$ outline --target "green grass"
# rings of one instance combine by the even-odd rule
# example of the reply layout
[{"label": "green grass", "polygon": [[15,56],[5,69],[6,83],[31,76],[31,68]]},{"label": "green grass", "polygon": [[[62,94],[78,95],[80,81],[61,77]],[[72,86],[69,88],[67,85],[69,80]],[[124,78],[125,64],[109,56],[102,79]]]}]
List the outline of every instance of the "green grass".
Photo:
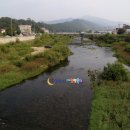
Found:
[{"label": "green grass", "polygon": [[[68,36],[50,35],[44,35],[40,37],[38,37],[33,41],[25,42],[11,43],[4,45],[0,45],[0,90],[2,90],[6,88],[11,86],[31,77],[38,75],[43,72],[49,67],[52,66],[50,67],[54,66],[64,60],[70,55],[70,51],[68,47],[67,48],[68,43],[72,40],[72,37]],[[45,45],[52,45],[52,48],[44,52],[34,56],[30,54],[33,50],[32,51],[31,47],[40,47]]]},{"label": "green grass", "polygon": [[115,62],[117,63],[109,64],[106,66],[101,74],[98,74],[99,79],[94,83],[96,84],[94,87],[94,95],[92,103],[92,109],[90,119],[90,123],[89,130],[129,130],[130,128],[130,74],[125,69],[123,65],[119,63]]},{"label": "green grass", "polygon": [[89,130],[130,130],[130,81],[126,82],[117,82],[109,81],[105,81],[100,84],[102,85],[97,86],[94,91],[94,95],[92,105],[92,110],[90,120],[90,125]]},{"label": "green grass", "polygon": [[[130,74],[128,74],[128,81],[121,81],[121,79],[117,81],[112,81],[113,78],[109,78],[109,76],[111,77],[115,76],[120,77],[119,71],[119,67],[117,68],[113,66],[107,72],[104,79],[99,82],[99,84],[94,87],[94,95],[92,103],[92,109],[90,117],[90,121],[89,130],[130,130]],[[116,39],[116,42],[111,42],[110,46],[114,49],[115,53],[115,55],[118,59],[121,62],[125,64],[130,65],[130,60],[129,45],[128,41],[130,40],[129,35],[117,35],[115,39]],[[109,41],[108,37],[104,36],[102,36],[97,43],[98,44],[105,47],[109,44],[107,43],[102,44],[101,41]],[[106,81],[105,79],[110,79],[110,81]]]},{"label": "green grass", "polygon": [[130,65],[130,46],[129,44],[130,40],[130,36],[129,34],[119,35],[105,34],[107,35],[100,35],[96,37],[95,37],[94,41],[95,39],[96,45],[97,45],[101,47],[112,47],[115,51],[115,55],[113,56],[116,56],[120,62],[123,62],[125,64]]},{"label": "green grass", "polygon": [[[129,43],[125,42],[116,42],[118,43],[113,43],[113,48],[115,52],[115,56],[117,57],[119,61],[125,64],[130,65],[130,52],[128,52],[128,49]],[[126,50],[126,48],[127,48],[127,49]]]}]

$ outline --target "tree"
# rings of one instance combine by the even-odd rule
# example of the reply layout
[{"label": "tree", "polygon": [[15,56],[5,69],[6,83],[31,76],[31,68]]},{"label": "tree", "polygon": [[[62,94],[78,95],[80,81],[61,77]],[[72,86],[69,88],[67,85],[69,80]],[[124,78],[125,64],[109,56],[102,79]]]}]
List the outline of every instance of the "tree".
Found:
[{"label": "tree", "polygon": [[117,34],[123,34],[127,31],[125,29],[121,28],[119,28],[117,32]]}]

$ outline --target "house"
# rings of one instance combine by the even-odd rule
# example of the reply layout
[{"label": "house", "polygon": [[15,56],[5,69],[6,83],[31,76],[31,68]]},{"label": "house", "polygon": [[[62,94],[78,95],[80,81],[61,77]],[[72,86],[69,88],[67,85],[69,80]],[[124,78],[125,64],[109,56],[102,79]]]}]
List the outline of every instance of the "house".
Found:
[{"label": "house", "polygon": [[4,34],[6,31],[5,29],[0,29],[0,33]]},{"label": "house", "polygon": [[49,34],[49,30],[45,28],[41,28],[42,31],[45,31],[43,32]]},{"label": "house", "polygon": [[32,35],[32,32],[31,25],[19,25],[19,30],[20,28],[21,33],[23,36],[27,36]]},{"label": "house", "polygon": [[126,33],[129,34],[130,34],[130,29],[126,29]]},{"label": "house", "polygon": [[113,29],[112,34],[117,34],[117,29]]},{"label": "house", "polygon": [[130,34],[130,25],[124,24],[123,25],[123,29],[125,29],[126,33],[126,34]]}]

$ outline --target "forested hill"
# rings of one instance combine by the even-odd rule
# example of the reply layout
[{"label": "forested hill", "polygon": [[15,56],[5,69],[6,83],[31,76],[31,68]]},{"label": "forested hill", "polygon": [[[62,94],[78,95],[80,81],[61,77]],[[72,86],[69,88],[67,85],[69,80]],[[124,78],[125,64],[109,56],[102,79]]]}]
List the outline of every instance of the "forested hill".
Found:
[{"label": "forested hill", "polygon": [[32,31],[36,30],[35,31],[36,33],[41,32],[42,32],[41,28],[44,27],[45,27],[51,31],[56,32],[75,32],[93,30],[100,30],[101,28],[100,26],[96,25],[96,24],[85,20],[77,19],[70,21],[62,23],[52,24],[46,24],[43,22],[36,22],[33,20],[29,18],[27,20],[21,19],[17,20],[19,19],[12,19],[8,17],[4,17],[0,18],[0,28],[2,28],[6,29],[6,34],[9,35],[11,34],[11,20],[12,22],[12,26],[13,34],[17,33],[18,35],[19,31],[18,25],[22,25],[20,24],[27,25],[31,25],[32,27]]},{"label": "forested hill", "polygon": [[51,26],[54,31],[61,32],[76,32],[81,31],[96,30],[100,30],[101,28],[101,27],[94,23],[84,20],[78,19],[73,20],[68,22],[61,23],[53,24]]}]

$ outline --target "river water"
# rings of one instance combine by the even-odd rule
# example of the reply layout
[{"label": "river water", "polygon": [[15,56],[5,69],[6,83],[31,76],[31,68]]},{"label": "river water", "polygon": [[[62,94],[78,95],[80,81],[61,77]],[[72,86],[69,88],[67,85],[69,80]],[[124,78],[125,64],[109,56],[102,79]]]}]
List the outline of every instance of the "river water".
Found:
[{"label": "river water", "polygon": [[[93,91],[91,88],[91,84],[87,72],[89,69],[94,70],[102,70],[104,66],[108,63],[112,63],[117,59],[113,57],[113,54],[110,48],[101,48],[94,45],[83,46],[75,45],[70,45],[70,49],[74,54],[69,57],[67,61],[63,64],[52,69],[34,78],[27,80],[24,82],[7,89],[4,91],[0,92],[0,130],[87,130],[89,122],[89,116],[91,109],[91,103]],[[80,78],[83,82],[79,84],[72,84],[68,82],[58,82],[53,85],[55,86],[50,86],[47,84],[47,80],[49,77],[52,79],[65,81],[66,79],[73,78]]]}]

